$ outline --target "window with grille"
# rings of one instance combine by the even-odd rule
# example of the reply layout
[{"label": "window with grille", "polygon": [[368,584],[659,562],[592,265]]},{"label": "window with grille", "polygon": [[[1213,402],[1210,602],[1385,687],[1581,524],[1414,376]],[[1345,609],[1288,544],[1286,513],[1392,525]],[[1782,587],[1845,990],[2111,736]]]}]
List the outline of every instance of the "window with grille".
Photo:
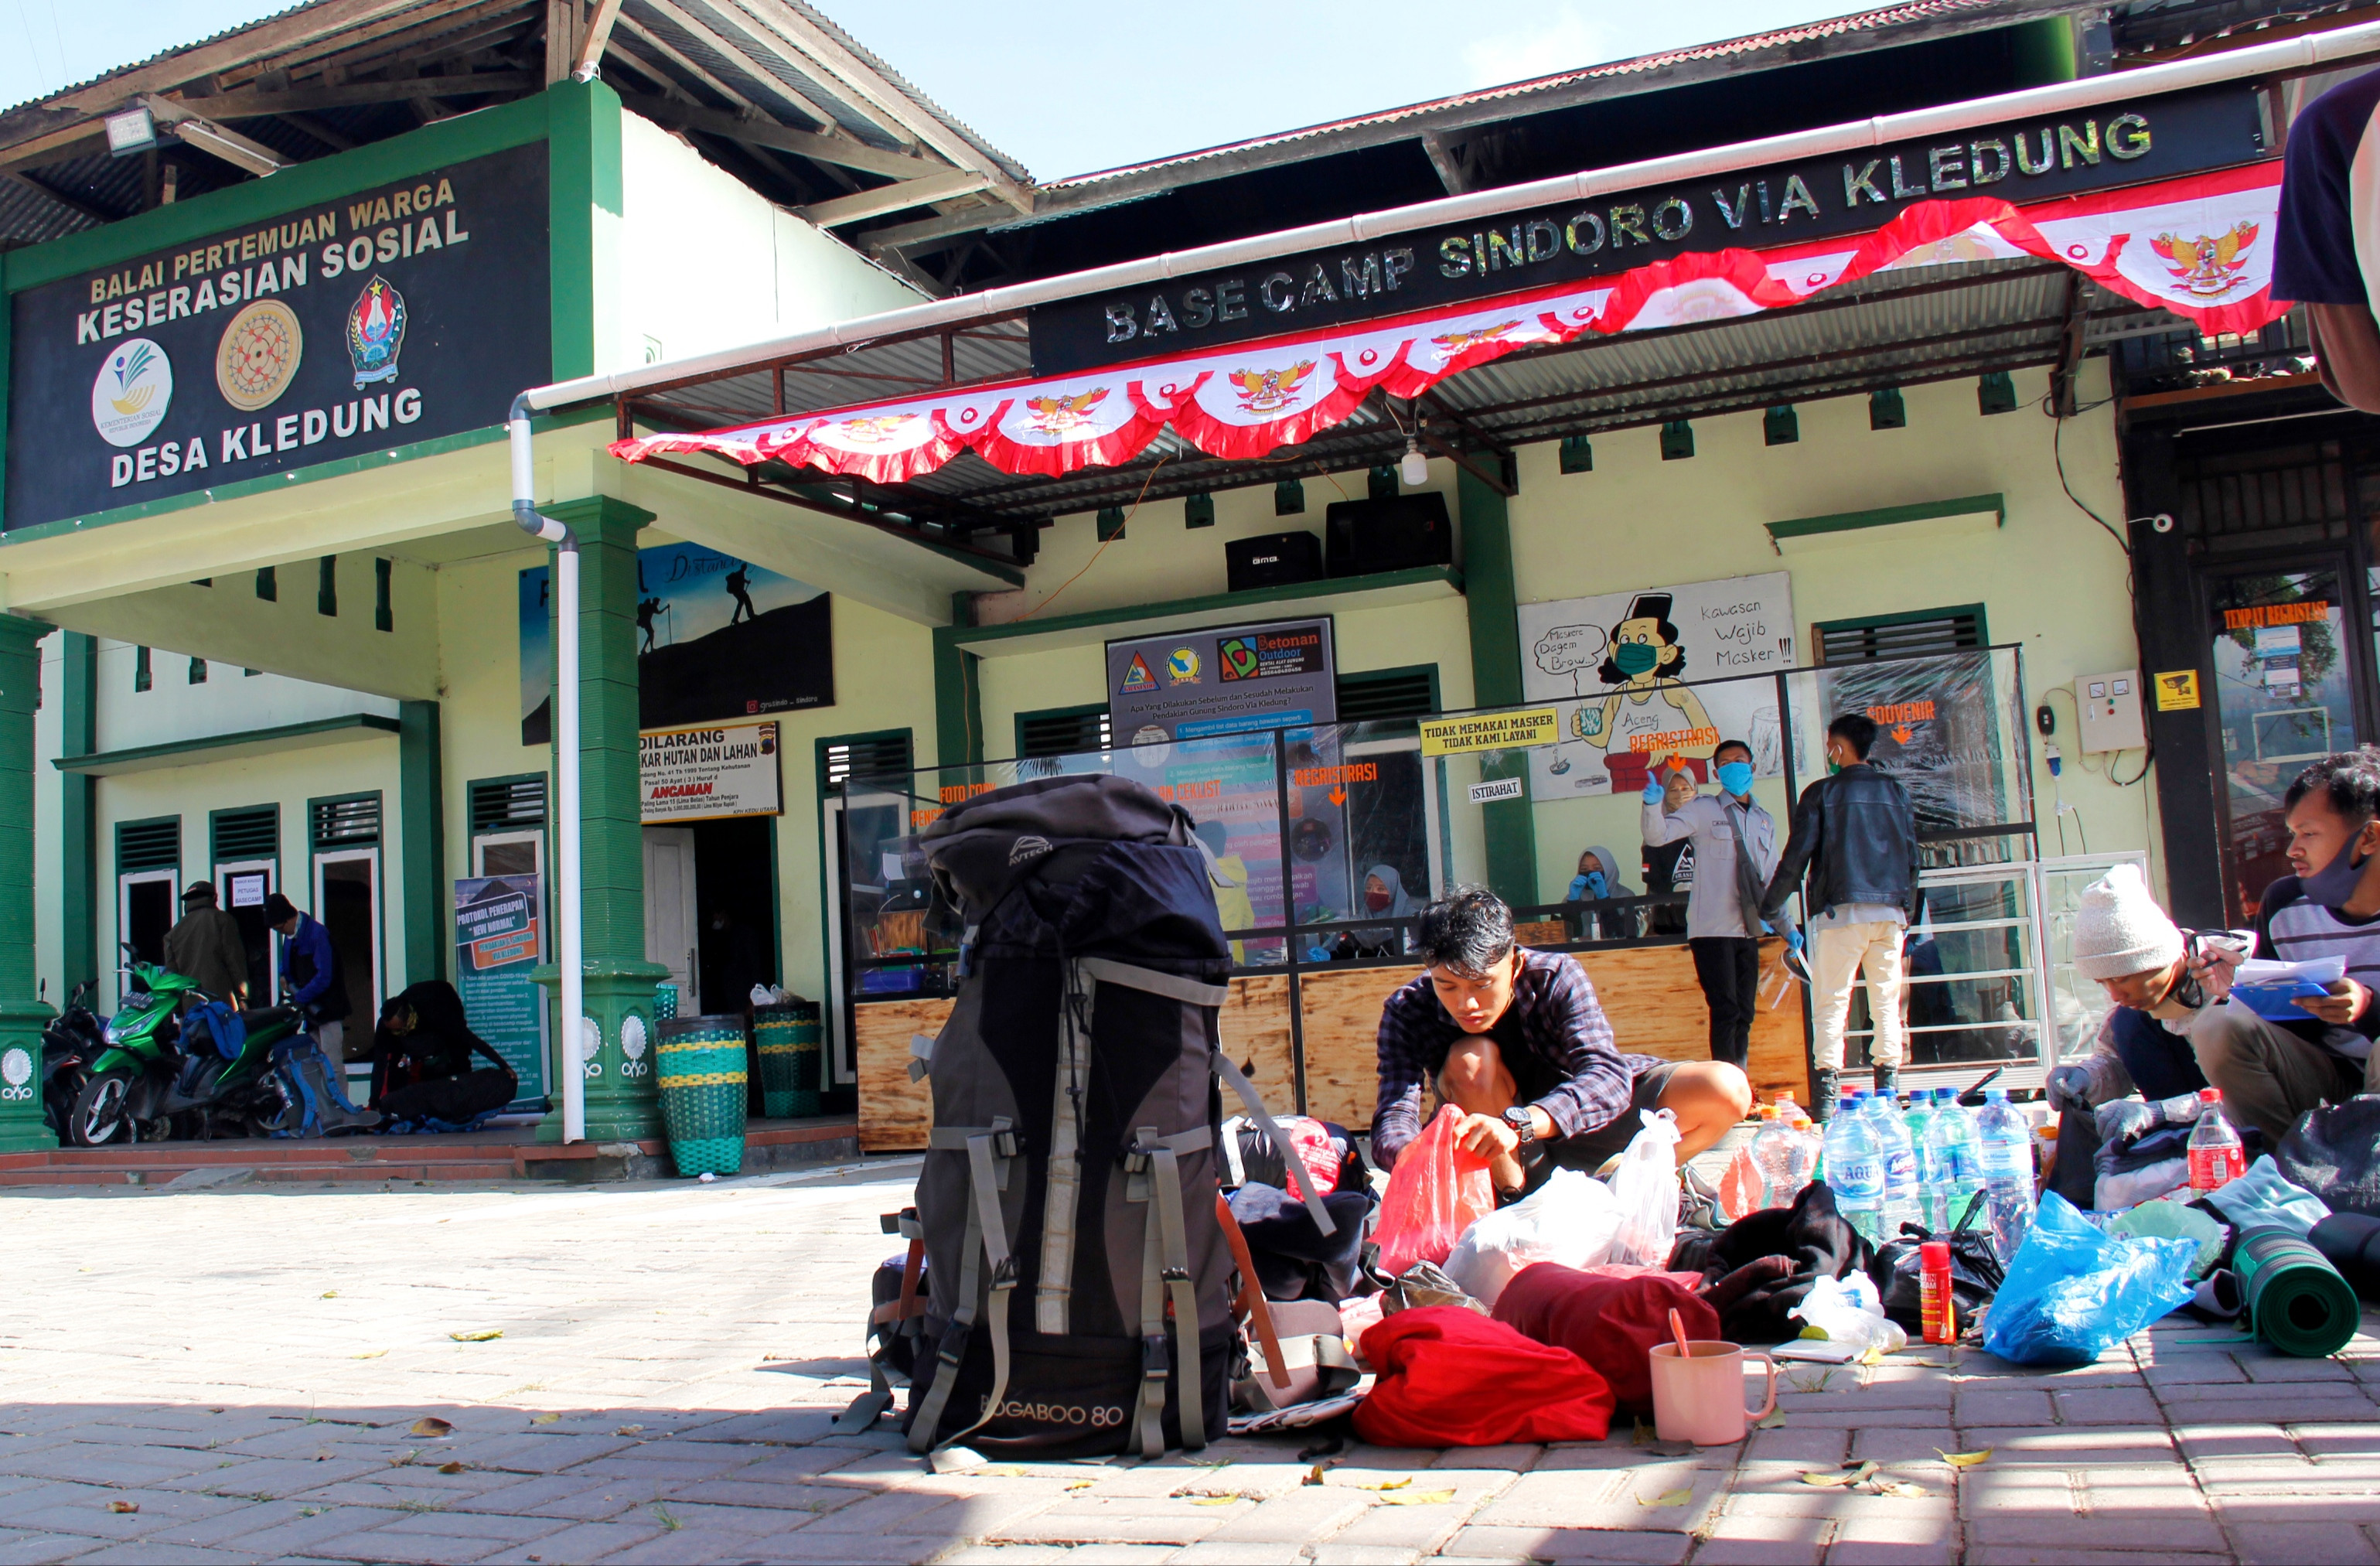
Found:
[{"label": "window with grille", "polygon": [[911,731],[904,730],[820,739],[818,751],[821,793],[839,795],[851,780],[902,778],[914,770]]},{"label": "window with grille", "polygon": [[1112,745],[1111,714],[1105,706],[1052,710],[1016,715],[1017,756],[1022,759],[1067,755],[1110,749]]},{"label": "window with grille", "polygon": [[546,820],[546,778],[540,774],[522,777],[475,781],[468,785],[469,831],[474,834],[540,829]]},{"label": "window with grille", "polygon": [[180,857],[180,818],[173,817],[136,821],[122,821],[116,825],[116,861],[118,873],[178,868]]},{"label": "window with grille", "polygon": [[1436,665],[1340,675],[1335,685],[1339,721],[1345,722],[1388,720],[1428,715],[1438,710]]},{"label": "window with grille", "polygon": [[1984,607],[1980,604],[1873,618],[1819,623],[1815,627],[1820,662],[1826,665],[1975,649],[1989,645]]},{"label": "window with grille", "polygon": [[367,795],[310,802],[310,844],[315,851],[377,846],[381,840],[382,796],[377,792]]},{"label": "window with grille", "polygon": [[212,819],[212,858],[220,863],[278,857],[280,828],[277,804],[216,812]]}]

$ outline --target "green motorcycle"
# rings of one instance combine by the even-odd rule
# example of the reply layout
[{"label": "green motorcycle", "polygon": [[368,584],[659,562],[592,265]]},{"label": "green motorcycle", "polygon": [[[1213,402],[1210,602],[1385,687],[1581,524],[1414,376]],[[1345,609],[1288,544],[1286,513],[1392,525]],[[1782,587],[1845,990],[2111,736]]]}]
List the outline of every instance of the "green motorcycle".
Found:
[{"label": "green motorcycle", "polygon": [[[123,1005],[102,1030],[103,1048],[88,1064],[89,1079],[78,1096],[67,1128],[72,1143],[91,1147],[115,1142],[212,1137],[220,1132],[258,1136],[294,1132],[304,1123],[305,1105],[301,1090],[275,1062],[276,1048],[303,1031],[303,1014],[292,1005],[236,1012],[207,996],[191,979],[156,965],[132,959]],[[196,1002],[184,1014],[185,1000]]]}]

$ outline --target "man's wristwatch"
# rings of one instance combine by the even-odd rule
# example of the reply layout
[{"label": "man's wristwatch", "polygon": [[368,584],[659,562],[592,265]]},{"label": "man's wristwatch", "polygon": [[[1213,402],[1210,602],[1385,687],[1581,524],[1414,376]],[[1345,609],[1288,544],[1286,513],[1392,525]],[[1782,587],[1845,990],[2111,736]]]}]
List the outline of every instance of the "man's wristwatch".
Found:
[{"label": "man's wristwatch", "polygon": [[1524,1147],[1536,1139],[1532,1113],[1528,1108],[1515,1106],[1502,1111],[1501,1118],[1516,1134],[1520,1146]]}]

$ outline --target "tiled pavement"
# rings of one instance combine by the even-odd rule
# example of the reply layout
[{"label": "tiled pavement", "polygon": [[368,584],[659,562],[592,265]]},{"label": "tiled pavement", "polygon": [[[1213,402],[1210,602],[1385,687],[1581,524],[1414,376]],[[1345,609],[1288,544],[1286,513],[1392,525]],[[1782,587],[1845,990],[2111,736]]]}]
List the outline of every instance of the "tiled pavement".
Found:
[{"label": "tiled pavement", "polygon": [[[835,1438],[828,1420],[855,1393],[866,1273],[892,1245],[876,1229],[915,1167],[897,1163],[856,1172],[606,1190],[60,1192],[0,1196],[0,1566],[21,1561],[706,1561],[1647,1562],[2380,1561],[2380,1343],[2362,1336],[2338,1360],[2283,1360],[2221,1330],[2159,1329],[2078,1370],[2028,1373],[1976,1353],[1906,1354],[1867,1369],[1790,1371],[1781,1423],[1738,1449],[1673,1450],[1631,1441],[1478,1451],[1302,1452],[1299,1439],[1227,1442],[1192,1459],[927,1472],[891,1437]],[[1810,1486],[1803,1474],[1867,1458],[1908,1495]],[[1985,1463],[1954,1470],[1940,1454],[1988,1450]],[[425,1414],[452,1423],[443,1438],[411,1433]]]}]

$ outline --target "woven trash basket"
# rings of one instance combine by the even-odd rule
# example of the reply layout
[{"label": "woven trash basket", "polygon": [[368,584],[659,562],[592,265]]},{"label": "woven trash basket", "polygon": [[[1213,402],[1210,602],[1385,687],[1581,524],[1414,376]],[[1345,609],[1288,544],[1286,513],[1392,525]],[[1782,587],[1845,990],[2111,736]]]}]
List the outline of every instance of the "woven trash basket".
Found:
[{"label": "woven trash basket", "polygon": [[814,1008],[804,1002],[756,1008],[752,1015],[764,1116],[773,1119],[816,1114],[816,1090],[803,1092],[796,1078],[803,1050],[804,1013],[808,1012],[809,1051],[815,1055],[817,1026]]},{"label": "woven trash basket", "polygon": [[654,1017],[657,1022],[674,1019],[678,1015],[679,987],[671,983],[663,983],[656,986],[654,1007]]},{"label": "woven trash basket", "polygon": [[674,1161],[681,1176],[736,1173],[742,1163],[746,1134],[747,1062],[744,1019],[738,1015],[676,1017],[657,1024],[656,1071],[661,1111]]}]

